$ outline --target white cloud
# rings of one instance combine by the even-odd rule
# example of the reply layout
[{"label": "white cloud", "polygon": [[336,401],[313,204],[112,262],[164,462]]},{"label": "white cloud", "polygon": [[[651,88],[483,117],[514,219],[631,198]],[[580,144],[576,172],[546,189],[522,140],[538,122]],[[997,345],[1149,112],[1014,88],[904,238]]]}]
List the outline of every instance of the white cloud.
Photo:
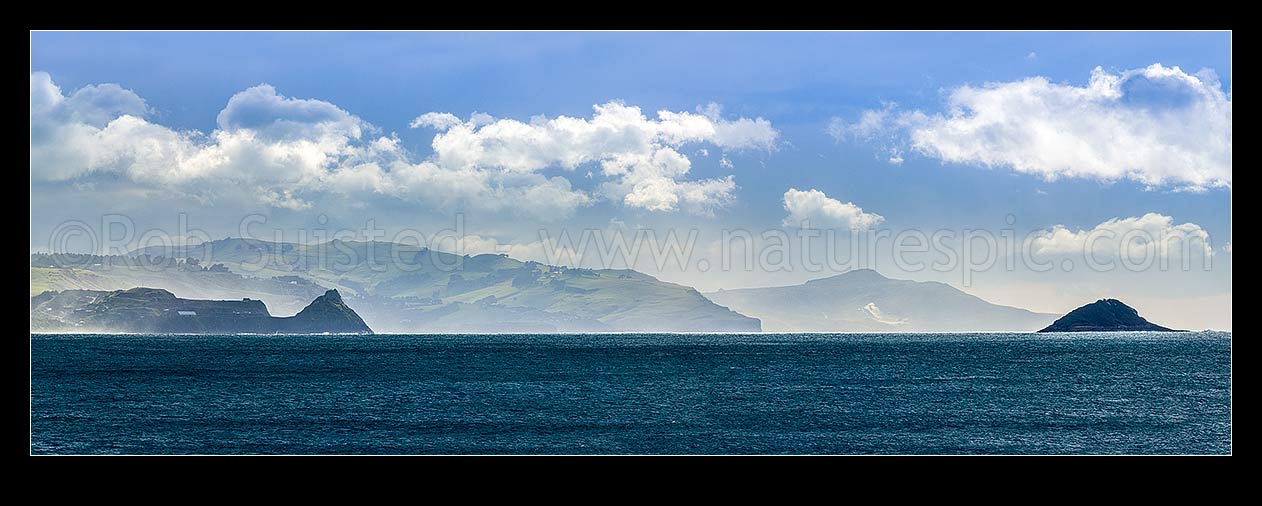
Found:
[{"label": "white cloud", "polygon": [[364,132],[364,122],[325,102],[282,98],[269,86],[254,87],[235,95],[218,117],[220,128],[208,136],[195,131],[181,132],[145,120],[146,107],[140,97],[116,85],[87,86],[66,97],[46,73],[34,72],[31,78],[31,177],[38,181],[65,181],[95,174],[119,174],[142,186],[157,186],[200,194],[213,192],[220,186],[257,191],[263,202],[293,209],[300,200],[291,195],[318,181],[332,164],[356,150],[351,144]]},{"label": "white cloud", "polygon": [[475,256],[481,254],[505,254],[512,258],[523,261],[533,261],[553,265],[576,267],[582,264],[584,259],[596,255],[582,255],[588,249],[583,245],[567,244],[551,238],[522,242],[505,241],[498,238],[473,234],[464,234],[458,237],[445,237],[441,240],[436,240],[436,249],[451,253]]},{"label": "white cloud", "polygon": [[1036,52],[1031,51],[1026,55],[1025,59],[1031,61],[1037,60],[1038,56]]},{"label": "white cloud", "polygon": [[416,118],[410,126],[435,128],[432,158],[415,161],[394,135],[381,136],[375,126],[326,101],[285,97],[270,85],[258,85],[233,95],[217,117],[217,128],[209,134],[171,129],[146,119],[149,108],[137,94],[113,84],[86,86],[66,96],[46,72],[31,72],[31,176],[34,181],[91,184],[96,177],[128,181],[135,187],[186,195],[208,204],[227,195],[285,209],[309,209],[315,200],[343,194],[363,198],[383,196],[437,208],[453,207],[499,211],[543,219],[562,219],[595,202],[597,196],[573,187],[567,177],[543,175],[546,168],[571,169],[591,162],[606,179],[599,192],[627,206],[657,211],[685,210],[706,213],[729,202],[736,187],[731,176],[700,180],[687,180],[691,161],[678,150],[687,143],[706,143],[726,149],[774,149],[779,134],[764,119],[722,119],[715,105],[698,114],[660,111],[655,119],[646,118],[638,108],[614,102],[596,106],[592,119],[535,117],[530,124],[474,112],[466,122],[448,113],[427,113]]},{"label": "white cloud", "polygon": [[410,123],[409,127],[413,129],[423,127],[427,127],[440,130],[447,130],[463,123],[459,118],[452,114],[448,113],[440,113],[430,112],[417,117]]},{"label": "white cloud", "polygon": [[68,97],[62,95],[60,88],[53,83],[49,74],[42,72],[33,72],[30,77],[31,81],[31,115],[43,119],[58,119],[64,121],[76,121],[98,127],[102,127],[116,117],[124,115],[143,116],[149,111],[145,101],[135,94],[116,84],[89,85],[77,90]]},{"label": "white cloud", "polygon": [[442,249],[451,244],[444,240],[436,241],[439,249],[451,253],[474,256],[482,254],[508,254],[511,250],[511,244],[502,243],[497,239],[493,237],[487,237],[474,234],[465,234],[458,236],[452,236],[454,243],[454,249]]},{"label": "white cloud", "polygon": [[948,162],[1007,168],[1052,180],[1063,177],[1093,178],[1108,181],[1131,179],[1150,185],[1196,190],[1231,186],[1231,100],[1211,70],[1188,74],[1179,68],[1156,65],[1114,74],[1097,67],[1085,87],[1052,82],[1042,77],[973,86],[961,86],[948,92],[945,113],[929,115],[919,111],[896,113],[891,103],[864,113],[852,124],[836,118],[828,130],[836,137],[883,141],[890,135],[922,154]]},{"label": "white cloud", "polygon": [[826,196],[823,192],[814,189],[803,191],[791,188],[783,196],[784,209],[789,213],[782,223],[786,226],[798,227],[808,223],[810,227],[848,228],[852,230],[866,230],[874,227],[884,221],[884,216],[872,213],[867,213],[853,203],[844,203]]},{"label": "white cloud", "polygon": [[1072,230],[1062,225],[1056,225],[1049,229],[1037,232],[1029,238],[1029,252],[1040,255],[1092,255],[1095,259],[1127,258],[1138,263],[1148,258],[1168,258],[1213,255],[1208,232],[1194,222],[1175,225],[1172,217],[1154,213],[1149,213],[1139,217],[1115,218],[1104,222],[1088,230]]},{"label": "white cloud", "polygon": [[217,117],[217,126],[224,132],[250,131],[269,140],[298,140],[328,137],[332,138],[359,139],[364,130],[371,130],[371,125],[328,102],[317,100],[288,98],[278,94],[274,87],[265,84],[249,88],[234,95]]},{"label": "white cloud", "polygon": [[841,118],[835,117],[831,119],[827,132],[839,143],[844,142],[848,139],[869,141],[890,131],[891,121],[898,119],[895,110],[898,104],[891,102],[884,102],[881,109],[866,110],[860,113],[859,119],[852,123],[847,122]]},{"label": "white cloud", "polygon": [[854,142],[861,142],[874,145],[878,153],[887,154],[886,162],[892,165],[901,165],[905,160],[903,155],[906,143],[904,130],[913,125],[923,122],[924,115],[920,113],[897,113],[897,103],[884,101],[881,109],[863,111],[858,120],[852,123],[836,117],[832,118],[826,131],[837,143]]},{"label": "white cloud", "polygon": [[463,170],[493,170],[508,173],[533,173],[552,167],[571,170],[583,164],[596,163],[610,180],[601,186],[607,196],[628,206],[655,211],[668,211],[681,208],[704,211],[728,202],[735,187],[730,177],[691,181],[685,179],[692,162],[677,149],[688,143],[708,143],[726,149],[774,149],[779,133],[765,120],[743,118],[731,121],[720,118],[716,105],[701,114],[658,111],[656,120],[646,117],[639,108],[615,102],[594,106],[594,115],[589,119],[560,116],[555,118],[535,117],[528,123],[510,119],[474,118],[466,122],[453,122],[454,115],[430,113],[417,118],[413,125],[425,125],[441,130],[433,139],[434,160],[438,165]]}]

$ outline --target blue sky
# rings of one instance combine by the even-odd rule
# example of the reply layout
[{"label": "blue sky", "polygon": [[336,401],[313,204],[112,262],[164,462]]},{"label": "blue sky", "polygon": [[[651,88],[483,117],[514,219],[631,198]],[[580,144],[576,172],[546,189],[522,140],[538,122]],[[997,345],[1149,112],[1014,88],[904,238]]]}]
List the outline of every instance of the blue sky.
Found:
[{"label": "blue sky", "polygon": [[[337,226],[353,226],[369,217],[389,227],[438,228],[456,211],[466,212],[472,233],[512,244],[535,239],[519,232],[536,224],[553,228],[605,226],[612,222],[652,228],[785,228],[787,189],[813,190],[882,218],[878,226],[890,229],[1001,228],[1011,213],[1016,231],[1089,230],[1109,220],[1157,214],[1206,232],[1217,254],[1214,269],[1175,280],[1198,287],[1193,295],[1227,300],[1226,327],[1230,319],[1230,178],[1230,33],[1150,32],[533,33],[218,33],[36,32],[31,35],[32,107],[32,250],[44,248],[55,225],[71,218],[92,222],[105,212],[125,212],[147,226],[169,228],[173,220],[146,207],[180,207],[199,226],[217,235],[234,235],[235,221],[225,218],[247,210],[263,213],[279,229],[310,227],[324,213]],[[349,197],[321,197],[334,182],[293,190],[312,206],[301,209],[226,197],[161,200],[189,189],[151,183],[153,176],[134,167],[97,166],[45,178],[36,108],[36,73],[46,73],[64,98],[86,86],[114,83],[133,95],[99,92],[104,101],[144,99],[143,121],[174,132],[246,131],[248,114],[291,114],[294,109],[240,109],[241,116],[222,116],[232,98],[263,83],[275,90],[259,100],[319,100],[342,112],[319,117],[356,146],[392,136],[411,164],[438,157],[431,145],[443,130],[409,127],[422,113],[449,113],[466,122],[474,112],[528,124],[535,116],[593,119],[593,106],[616,101],[639,108],[651,122],[662,109],[751,129],[741,141],[714,137],[667,146],[691,163],[686,175],[656,179],[682,200],[670,210],[661,210],[655,193],[630,206],[638,176],[602,173],[596,162],[567,167],[547,162],[531,168],[528,180],[488,178],[488,182],[557,191],[535,199],[586,199],[550,218],[511,203],[483,208],[464,199],[453,206],[428,206],[426,197],[388,198],[350,196],[360,206],[341,211]],[[1042,142],[1013,115],[989,122],[967,111],[952,124],[952,94],[962,89],[993,90],[979,95],[969,104],[1064,126],[1057,99],[1082,106],[1086,131],[1065,133],[1057,142]],[[1035,278],[1012,274],[972,288],[976,293],[1046,310],[1069,304],[1044,293],[1073,276]],[[806,272],[736,274],[661,272],[662,277],[709,289],[794,282],[821,275]],[[1095,68],[1119,79],[1122,98],[1102,105],[1063,97],[1089,88]],[[715,183],[691,212],[685,202],[690,183],[729,177],[731,189]],[[1056,152],[1089,143],[1100,132],[1125,133],[1116,144],[1074,154]],[[845,221],[848,207],[803,207],[802,214]],[[1183,123],[1216,136],[1190,139],[1170,125]],[[269,182],[258,190],[284,200],[288,183]],[[889,110],[883,122],[859,128],[865,112]],[[1173,103],[1189,81],[1196,103]],[[1108,285],[1087,285],[1076,297],[1108,291]],[[1043,77],[1047,86],[1024,89],[1017,84]],[[903,277],[949,280],[949,275],[922,273]],[[961,129],[980,127],[977,138],[962,137]],[[64,168],[68,154],[48,154]],[[763,131],[740,120],[765,120]],[[128,109],[109,105],[114,117]],[[272,132],[291,139],[294,130]]]}]

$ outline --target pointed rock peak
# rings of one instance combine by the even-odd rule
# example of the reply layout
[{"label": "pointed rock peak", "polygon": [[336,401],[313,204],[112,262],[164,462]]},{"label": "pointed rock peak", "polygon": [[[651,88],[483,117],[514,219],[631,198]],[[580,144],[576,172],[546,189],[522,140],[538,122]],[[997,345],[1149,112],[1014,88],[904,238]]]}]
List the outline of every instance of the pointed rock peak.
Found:
[{"label": "pointed rock peak", "polygon": [[314,300],[310,304],[289,320],[290,330],[303,332],[373,333],[359,315],[351,308],[347,306],[336,289],[330,289]]}]

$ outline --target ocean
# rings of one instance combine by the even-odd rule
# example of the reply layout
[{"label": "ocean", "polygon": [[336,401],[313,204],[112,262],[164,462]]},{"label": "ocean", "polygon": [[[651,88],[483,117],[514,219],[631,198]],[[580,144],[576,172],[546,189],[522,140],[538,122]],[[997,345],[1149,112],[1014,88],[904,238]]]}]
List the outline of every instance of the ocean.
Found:
[{"label": "ocean", "polygon": [[1231,452],[1231,334],[1205,333],[998,334],[713,334],[258,336],[103,335],[31,335],[31,454],[1223,454]]}]

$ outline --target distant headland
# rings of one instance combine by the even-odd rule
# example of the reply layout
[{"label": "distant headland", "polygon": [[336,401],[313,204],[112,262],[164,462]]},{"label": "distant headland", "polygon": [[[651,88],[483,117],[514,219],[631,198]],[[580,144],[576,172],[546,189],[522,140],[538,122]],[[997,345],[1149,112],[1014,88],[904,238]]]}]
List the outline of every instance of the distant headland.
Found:
[{"label": "distant headland", "polygon": [[126,290],[106,291],[80,290],[47,291],[31,299],[31,327],[37,331],[52,331],[148,333],[233,334],[237,333],[282,334],[335,333],[368,334],[374,333],[357,313],[345,304],[337,290],[329,290],[314,300],[293,317],[272,317],[263,301],[246,298],[239,300],[200,300],[179,298],[167,290],[139,287]]}]

